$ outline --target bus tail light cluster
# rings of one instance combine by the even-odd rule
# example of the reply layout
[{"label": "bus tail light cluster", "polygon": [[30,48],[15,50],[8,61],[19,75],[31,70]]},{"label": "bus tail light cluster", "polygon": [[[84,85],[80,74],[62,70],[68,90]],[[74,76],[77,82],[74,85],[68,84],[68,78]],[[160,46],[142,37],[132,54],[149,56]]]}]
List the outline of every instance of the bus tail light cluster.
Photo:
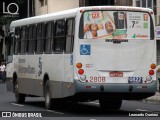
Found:
[{"label": "bus tail light cluster", "polygon": [[80,10],[80,13],[83,13],[83,10]]},{"label": "bus tail light cluster", "polygon": [[146,77],[147,82],[148,81],[151,81],[152,79],[152,77],[150,75]]},{"label": "bus tail light cluster", "polygon": [[82,68],[83,64],[82,66],[82,63],[77,63],[76,66],[78,69],[78,74],[80,75],[80,79],[84,81],[85,79],[86,81],[86,77],[87,76],[83,75],[84,74],[84,70]]},{"label": "bus tail light cluster", "polygon": [[79,69],[78,72],[81,76],[84,72],[84,70],[83,69]]},{"label": "bus tail light cluster", "polygon": [[155,69],[156,67],[157,66],[153,63],[150,65],[151,69]]},{"label": "bus tail light cluster", "polygon": [[86,80],[86,76],[85,75],[81,75],[80,78],[81,80],[85,81]]},{"label": "bus tail light cluster", "polygon": [[149,75],[154,75],[154,70],[150,70],[149,73]]},{"label": "bus tail light cluster", "polygon": [[150,12],[151,15],[155,13],[154,12]]},{"label": "bus tail light cluster", "polygon": [[76,66],[78,69],[82,68],[82,63],[77,63]]},{"label": "bus tail light cluster", "polygon": [[156,67],[156,66],[153,62],[150,66],[151,70],[149,70],[149,75],[154,75],[154,70]]},{"label": "bus tail light cluster", "polygon": [[146,81],[147,79],[146,83],[147,81],[150,82],[151,82],[152,78],[151,76],[154,75],[154,70],[156,67],[156,66],[153,62],[150,66],[151,69],[149,71],[149,76],[146,77]]}]

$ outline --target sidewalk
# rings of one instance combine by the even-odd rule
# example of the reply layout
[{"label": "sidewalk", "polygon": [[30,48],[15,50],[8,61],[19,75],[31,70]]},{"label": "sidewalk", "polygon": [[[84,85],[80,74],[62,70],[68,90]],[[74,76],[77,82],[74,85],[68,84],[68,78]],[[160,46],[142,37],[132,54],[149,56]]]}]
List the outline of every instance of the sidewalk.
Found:
[{"label": "sidewalk", "polygon": [[150,97],[143,100],[143,102],[156,104],[160,104],[160,92],[157,92],[155,95]]}]

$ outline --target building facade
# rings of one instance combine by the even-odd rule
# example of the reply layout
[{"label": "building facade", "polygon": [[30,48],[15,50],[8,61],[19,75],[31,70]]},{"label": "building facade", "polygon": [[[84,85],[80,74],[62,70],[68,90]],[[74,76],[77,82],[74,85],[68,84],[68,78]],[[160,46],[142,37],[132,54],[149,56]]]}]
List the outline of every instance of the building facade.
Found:
[{"label": "building facade", "polygon": [[133,6],[140,7],[150,8],[154,10],[155,18],[156,27],[158,25],[160,25],[160,0],[133,0]]},{"label": "building facade", "polygon": [[155,15],[155,19],[156,25],[160,25],[160,0],[34,0],[34,5],[35,13],[36,17],[38,15],[46,14],[59,11],[75,8],[85,6],[93,6],[108,5],[113,6],[111,5],[118,6],[128,6],[143,7],[150,8],[154,10]]},{"label": "building facade", "polygon": [[34,2],[35,8],[34,6],[35,10],[35,14],[36,16],[39,15],[55,12],[69,9],[85,6],[98,6],[102,5],[105,6],[103,5],[118,6],[122,5],[125,6],[132,6],[133,4],[132,0],[35,0]]},{"label": "building facade", "polygon": [[36,15],[41,15],[54,12],[65,10],[74,8],[79,7],[79,0],[35,0],[35,15],[38,16]]}]

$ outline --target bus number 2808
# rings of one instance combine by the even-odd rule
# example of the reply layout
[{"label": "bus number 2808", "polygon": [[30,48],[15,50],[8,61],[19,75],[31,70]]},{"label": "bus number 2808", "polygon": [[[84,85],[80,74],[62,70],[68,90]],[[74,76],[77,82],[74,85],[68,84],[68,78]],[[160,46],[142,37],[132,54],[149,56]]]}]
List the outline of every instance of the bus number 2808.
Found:
[{"label": "bus number 2808", "polygon": [[102,77],[92,76],[91,75],[90,80],[89,82],[102,83],[106,82],[105,77]]}]

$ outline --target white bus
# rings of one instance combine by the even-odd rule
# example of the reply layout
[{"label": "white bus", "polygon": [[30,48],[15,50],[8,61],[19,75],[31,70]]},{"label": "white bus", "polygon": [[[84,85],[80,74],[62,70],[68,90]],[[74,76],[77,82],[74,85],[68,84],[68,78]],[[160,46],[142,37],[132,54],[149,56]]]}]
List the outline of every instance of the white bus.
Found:
[{"label": "white bus", "polygon": [[113,109],[116,110],[120,109],[123,100],[139,100],[154,95],[157,89],[156,87],[157,83],[155,70],[156,66],[156,46],[154,26],[154,12],[150,9],[144,8],[112,6],[96,6],[94,7],[83,7],[65,11],[43,15],[15,21],[12,22],[10,26],[10,39],[7,43],[8,47],[7,72],[7,81],[8,89],[14,88],[13,89],[17,103],[24,103],[27,96],[40,96],[45,98],[45,104],[47,109],[51,109],[53,103],[60,99],[74,101],[84,101],[99,100],[100,106],[101,108],[109,110]]}]

